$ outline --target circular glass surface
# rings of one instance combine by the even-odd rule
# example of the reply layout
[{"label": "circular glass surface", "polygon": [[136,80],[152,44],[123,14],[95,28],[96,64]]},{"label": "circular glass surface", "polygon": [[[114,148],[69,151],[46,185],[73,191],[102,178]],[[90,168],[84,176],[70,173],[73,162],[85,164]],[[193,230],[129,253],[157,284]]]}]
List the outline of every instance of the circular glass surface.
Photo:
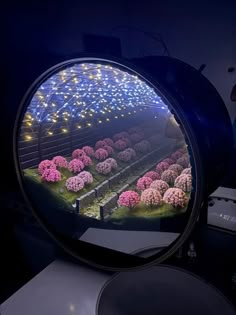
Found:
[{"label": "circular glass surface", "polygon": [[[59,235],[73,241],[73,254],[81,255],[79,246],[94,245],[120,253],[142,257],[158,257],[169,250],[171,245],[176,244],[194,220],[196,192],[195,160],[190,137],[186,128],[174,106],[163,93],[138,73],[123,65],[110,61],[99,59],[80,59],[59,65],[45,73],[31,88],[23,101],[16,124],[15,142],[17,167],[22,188],[36,215],[53,236]],[[88,261],[97,260],[90,251]],[[106,258],[109,267],[109,254]],[[65,246],[70,247],[69,240]]]},{"label": "circular glass surface", "polygon": [[223,314],[231,315],[235,315],[235,310],[228,300],[215,288],[203,280],[190,273],[180,269],[161,265],[161,266],[149,268],[138,272],[129,272],[121,273],[112,278],[104,287],[100,294],[97,304],[97,315],[128,315],[132,314],[139,315],[147,314],[149,315],[153,314],[168,315],[178,314],[187,315],[212,314],[219,315]]}]

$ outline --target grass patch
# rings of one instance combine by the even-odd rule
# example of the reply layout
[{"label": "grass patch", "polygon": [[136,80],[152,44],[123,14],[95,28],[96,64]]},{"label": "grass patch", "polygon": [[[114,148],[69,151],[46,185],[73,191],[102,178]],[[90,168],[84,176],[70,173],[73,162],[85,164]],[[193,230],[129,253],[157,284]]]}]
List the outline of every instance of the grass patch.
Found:
[{"label": "grass patch", "polygon": [[152,206],[154,207],[147,206],[143,204],[139,204],[138,206],[132,209],[128,209],[127,207],[120,207],[115,210],[112,214],[109,219],[114,220],[112,219],[119,220],[126,218],[142,218],[151,219],[159,217],[165,217],[174,216],[185,212],[187,208],[177,209],[175,208],[170,205],[166,204],[164,204],[158,207]]}]

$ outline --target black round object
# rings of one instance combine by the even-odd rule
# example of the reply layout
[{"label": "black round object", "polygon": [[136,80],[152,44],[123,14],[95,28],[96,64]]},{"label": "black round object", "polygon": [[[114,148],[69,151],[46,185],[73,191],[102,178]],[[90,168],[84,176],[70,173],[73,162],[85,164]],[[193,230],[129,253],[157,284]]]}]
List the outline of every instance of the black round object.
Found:
[{"label": "black round object", "polygon": [[220,184],[227,168],[229,159],[232,155],[233,141],[233,136],[232,127],[229,115],[225,105],[221,97],[215,88],[208,79],[197,70],[191,66],[177,59],[164,56],[158,57],[146,57],[138,59],[133,59],[132,62],[144,70],[163,86],[174,99],[178,100],[178,104],[185,118],[191,126],[200,152],[201,163],[203,167],[204,177],[204,190],[206,195],[210,195]]},{"label": "black round object", "polygon": [[121,273],[112,278],[104,287],[100,294],[97,304],[97,315],[140,315],[147,314],[172,315],[176,314],[189,315],[209,314],[222,315],[232,315],[236,314],[234,308],[230,303],[216,288],[194,275],[182,270],[163,265],[163,266],[154,267],[141,271],[137,271]]},{"label": "black round object", "polygon": [[[210,83],[191,67],[181,63],[180,70],[187,68],[187,76],[199,84],[199,94],[206,93],[197,99],[197,86],[191,90],[187,87],[188,81],[183,81],[178,77],[173,80],[164,79],[167,65],[173,70],[178,61],[170,59],[163,60],[157,59],[160,68],[156,68],[154,58],[152,67],[147,67],[146,60],[134,60],[132,64],[122,60],[107,59],[94,57],[83,57],[63,62],[50,69],[34,82],[26,94],[19,109],[14,132],[14,158],[19,181],[24,195],[34,214],[54,239],[68,252],[81,260],[94,266],[111,270],[120,270],[141,267],[163,261],[176,251],[188,237],[197,219],[205,197],[219,184],[231,147],[232,133],[230,121],[223,103]],[[152,179],[143,179],[148,172],[165,182],[165,191],[161,192],[161,188],[151,188]],[[108,156],[116,159],[118,165],[113,169],[105,160]],[[212,112],[213,124],[208,106],[213,99],[216,103],[216,109]],[[184,169],[188,172],[183,181],[177,178]],[[149,257],[143,257],[143,251],[150,253]],[[216,117],[218,124],[218,134],[215,130]],[[105,140],[112,144],[108,149]],[[221,156],[224,151],[224,162]],[[202,103],[206,96],[206,103]]]}]

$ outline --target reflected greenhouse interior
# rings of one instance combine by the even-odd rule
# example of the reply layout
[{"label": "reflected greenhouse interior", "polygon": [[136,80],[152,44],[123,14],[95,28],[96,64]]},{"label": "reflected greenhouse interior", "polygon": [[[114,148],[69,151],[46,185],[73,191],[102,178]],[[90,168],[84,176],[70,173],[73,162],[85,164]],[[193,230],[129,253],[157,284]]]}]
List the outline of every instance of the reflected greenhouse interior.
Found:
[{"label": "reflected greenhouse interior", "polygon": [[120,227],[134,221],[136,230],[146,230],[142,226],[142,222],[155,222],[161,218],[171,218],[182,215],[186,212],[192,189],[192,169],[190,163],[191,153],[182,130],[163,97],[149,84],[140,77],[125,68],[98,62],[85,62],[74,64],[59,71],[44,81],[35,92],[24,113],[19,131],[18,154],[23,177],[31,197],[35,200],[42,213],[48,213],[54,209],[54,214],[62,211],[80,218],[86,217],[101,222],[106,222]]}]

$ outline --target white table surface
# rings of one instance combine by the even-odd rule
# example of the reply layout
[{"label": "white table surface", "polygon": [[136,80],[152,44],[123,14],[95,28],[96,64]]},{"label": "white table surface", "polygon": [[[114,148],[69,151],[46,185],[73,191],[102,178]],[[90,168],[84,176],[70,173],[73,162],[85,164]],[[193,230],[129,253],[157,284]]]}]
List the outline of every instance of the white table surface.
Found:
[{"label": "white table surface", "polygon": [[54,261],[34,278],[25,285],[12,296],[3,303],[0,307],[0,315],[70,315],[74,314],[79,315],[95,315],[96,304],[99,293],[105,283],[111,276],[105,273],[96,271],[92,269],[66,262],[58,261]]}]

